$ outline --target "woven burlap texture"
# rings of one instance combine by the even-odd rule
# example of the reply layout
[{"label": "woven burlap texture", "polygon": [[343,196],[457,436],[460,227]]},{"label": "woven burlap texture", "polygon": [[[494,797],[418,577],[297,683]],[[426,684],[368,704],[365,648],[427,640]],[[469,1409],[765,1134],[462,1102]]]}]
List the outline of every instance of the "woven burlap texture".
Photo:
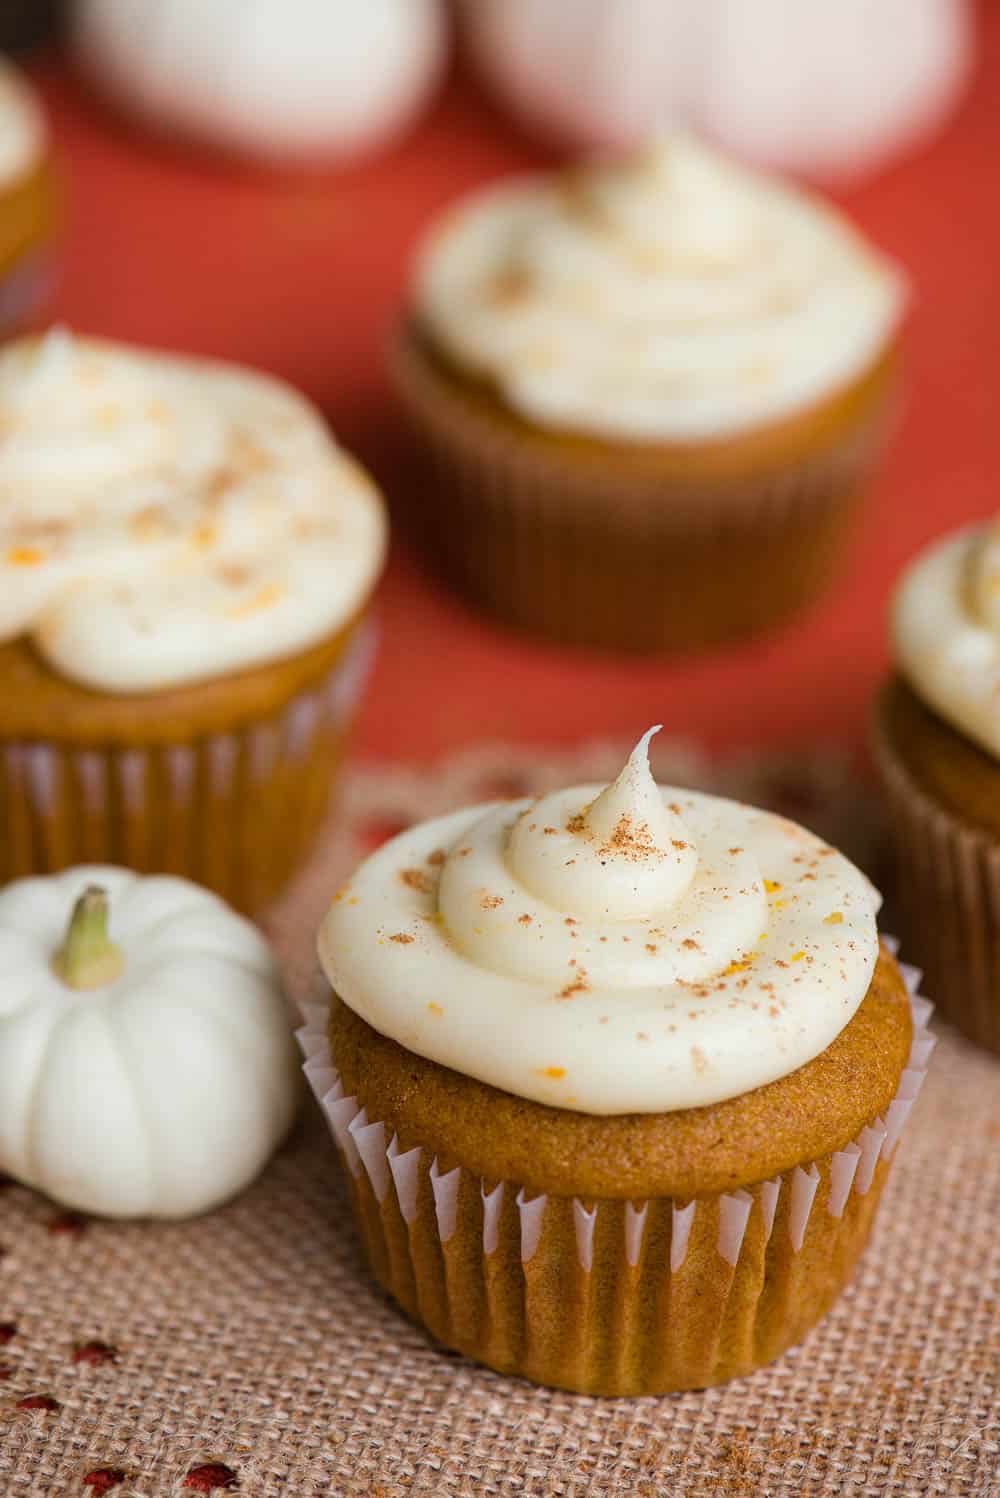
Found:
[{"label": "woven burlap texture", "polygon": [[[802,1495],[1000,1497],[1000,1064],[943,1030],[927,1084],[908,1126],[871,1244],[854,1285],[808,1340],[770,1369],[725,1388],[658,1399],[597,1400],[540,1389],[491,1374],[436,1349],[383,1299],[365,1273],[328,1134],[314,1110],[257,1185],[237,1202],[197,1222],[172,1226],[78,1223],[17,1186],[0,1198],[0,1496],[186,1496],[216,1479],[249,1498],[407,1498],[411,1495],[582,1498]],[[434,773],[369,769],[348,775],[338,819],[320,856],[269,922],[296,992],[313,981],[312,931],[333,886],[356,852],[405,821],[469,799],[611,773],[617,751],[599,749],[571,760],[483,750]],[[675,745],[659,754],[660,778],[708,785],[786,807],[869,860],[875,854],[870,808],[838,761],[819,757],[803,765],[748,762],[719,773]],[[32,1395],[48,1396],[55,1408],[18,1408]],[[95,1340],[105,1346],[74,1361],[74,1351]]]}]

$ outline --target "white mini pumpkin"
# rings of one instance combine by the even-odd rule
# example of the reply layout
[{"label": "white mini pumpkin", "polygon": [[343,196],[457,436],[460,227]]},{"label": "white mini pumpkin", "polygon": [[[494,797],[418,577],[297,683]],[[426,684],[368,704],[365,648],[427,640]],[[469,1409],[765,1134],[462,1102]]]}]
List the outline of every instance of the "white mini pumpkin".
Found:
[{"label": "white mini pumpkin", "polygon": [[160,128],[230,151],[277,161],[314,158],[340,159],[362,153],[399,132],[416,114],[440,76],[448,44],[443,0],[76,0],[73,33],[77,53],[87,71],[122,104]]},{"label": "white mini pumpkin", "polygon": [[299,1097],[296,1059],[279,979],[265,941],[251,924],[194,883],[171,877],[140,877],[121,869],[93,867],[12,883],[0,895],[0,1169],[71,1208],[116,1217],[184,1217],[216,1206],[251,1182],[291,1126]]},{"label": "white mini pumpkin", "polygon": [[972,21],[966,0],[665,0],[464,0],[474,54],[499,94],[532,126],[579,148],[619,148],[680,126],[705,135],[733,152],[763,164],[825,177],[855,175],[874,168],[939,124],[966,78],[972,53]]}]

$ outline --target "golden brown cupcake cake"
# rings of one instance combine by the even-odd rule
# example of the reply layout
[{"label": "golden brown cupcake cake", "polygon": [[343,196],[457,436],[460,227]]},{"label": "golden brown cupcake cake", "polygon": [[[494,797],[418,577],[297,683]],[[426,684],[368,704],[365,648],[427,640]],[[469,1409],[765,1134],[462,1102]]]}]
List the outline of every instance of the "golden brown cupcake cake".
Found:
[{"label": "golden brown cupcake cake", "polygon": [[185,875],[206,884],[243,909],[255,909],[275,895],[307,853],[325,807],[371,647],[368,605],[385,549],[382,501],[369,479],[333,441],[317,412],[288,385],[241,367],[150,353],[55,332],[0,351],[0,881],[86,861]]},{"label": "golden brown cupcake cake", "polygon": [[1000,521],[956,532],[921,553],[903,576],[895,596],[892,619],[896,669],[877,701],[874,723],[875,755],[887,794],[900,871],[899,886],[908,949],[925,970],[943,1013],[971,1038],[1000,1054]]},{"label": "golden brown cupcake cake", "polygon": [[835,1300],[865,1245],[894,1149],[929,1053],[926,1001],[917,1000],[876,931],[877,893],[852,864],[809,832],[777,816],[707,795],[655,786],[648,767],[646,735],[612,786],[580,785],[539,799],[477,806],[409,829],[370,857],[334,899],[319,936],[320,959],[333,991],[332,1006],[311,1006],[301,1036],[310,1080],[330,1117],[373,1272],[401,1306],[444,1343],[499,1370],[578,1391],[637,1395],[719,1383],[765,1364],[802,1336]]},{"label": "golden brown cupcake cake", "polygon": [[863,480],[882,441],[903,300],[901,276],[831,208],[677,136],[628,159],[494,185],[451,211],[423,244],[394,358],[395,380],[410,421],[433,462],[434,479],[420,495],[420,525],[452,578],[507,622],[558,641],[642,651],[703,647],[771,627],[812,599],[830,579],[848,536]]},{"label": "golden brown cupcake cake", "polygon": [[48,134],[42,110],[30,84],[17,69],[0,55],[0,337],[9,335],[25,319],[44,290],[49,274],[49,246],[54,226],[55,194],[49,154]]}]

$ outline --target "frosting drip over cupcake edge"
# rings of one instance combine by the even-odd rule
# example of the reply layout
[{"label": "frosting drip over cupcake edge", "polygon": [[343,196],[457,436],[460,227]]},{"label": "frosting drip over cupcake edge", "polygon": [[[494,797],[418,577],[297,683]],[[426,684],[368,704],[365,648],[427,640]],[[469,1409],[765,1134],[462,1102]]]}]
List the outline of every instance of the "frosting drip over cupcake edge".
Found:
[{"label": "frosting drip over cupcake edge", "polygon": [[335,992],[374,1028],[422,1056],[524,1098],[595,1114],[669,1111],[722,1101],[787,1075],[826,1048],[852,1017],[866,994],[877,958],[877,893],[857,868],[811,833],[779,816],[701,793],[655,786],[648,764],[649,731],[611,786],[578,786],[540,798],[475,807],[410,828],[372,855],[334,898],[319,935],[320,960]]}]

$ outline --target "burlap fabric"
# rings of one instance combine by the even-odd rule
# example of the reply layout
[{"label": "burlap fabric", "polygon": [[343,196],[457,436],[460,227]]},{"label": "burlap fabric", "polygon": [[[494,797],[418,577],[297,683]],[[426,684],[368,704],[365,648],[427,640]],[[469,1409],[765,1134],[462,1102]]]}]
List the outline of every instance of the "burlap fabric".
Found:
[{"label": "burlap fabric", "polygon": [[[1000,1064],[945,1031],[889,1182],[876,1232],[855,1284],[810,1339],[771,1368],[726,1388],[655,1399],[604,1401],[542,1390],[486,1372],[435,1349],[380,1296],[364,1270],[326,1131],[314,1110],[260,1182],[238,1202],[197,1222],[176,1226],[120,1226],[67,1219],[40,1198],[10,1186],[0,1201],[0,1495],[144,1498],[228,1490],[254,1498],[406,1498],[410,1495],[506,1498],[705,1498],[824,1494],[1000,1498]],[[434,775],[394,770],[356,772],[346,780],[337,832],[269,923],[297,992],[312,981],[311,934],[331,888],[357,851],[408,820],[477,796],[600,776],[615,769],[616,752],[598,750],[569,762],[483,750]],[[804,765],[748,763],[709,773],[694,755],[672,746],[658,755],[660,778],[705,784],[779,806],[834,837],[877,872],[874,812],[838,761],[821,758]]]}]

